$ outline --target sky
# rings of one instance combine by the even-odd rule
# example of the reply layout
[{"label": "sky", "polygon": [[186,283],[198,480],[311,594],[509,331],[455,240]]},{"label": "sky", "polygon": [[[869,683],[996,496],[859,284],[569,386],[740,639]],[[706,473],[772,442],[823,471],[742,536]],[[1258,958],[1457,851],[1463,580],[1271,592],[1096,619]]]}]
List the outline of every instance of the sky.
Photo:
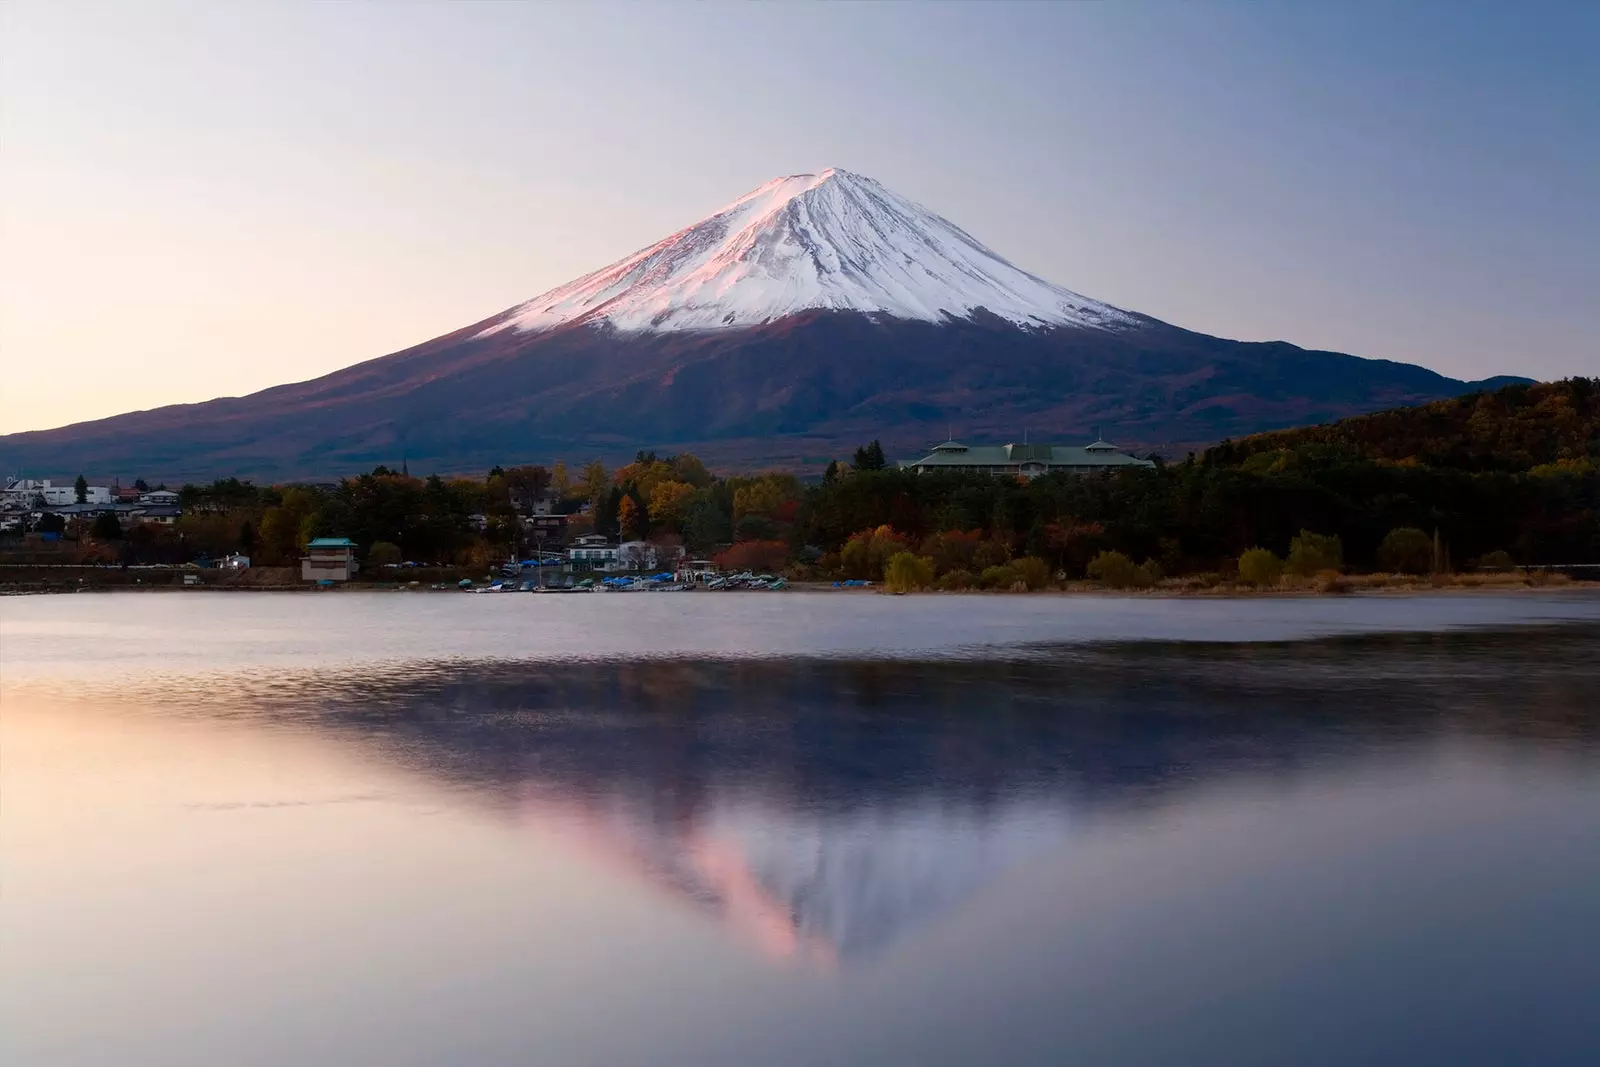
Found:
[{"label": "sky", "polygon": [[1382,3],[686,5],[125,3],[15,0],[0,5],[0,433],[40,428],[303,380],[449,332],[606,264],[693,222],[773,176],[839,167],[865,174],[942,214],[1018,265],[1078,292],[1203,332],[1419,363],[1455,377],[1600,375],[1600,6],[1575,4]]}]

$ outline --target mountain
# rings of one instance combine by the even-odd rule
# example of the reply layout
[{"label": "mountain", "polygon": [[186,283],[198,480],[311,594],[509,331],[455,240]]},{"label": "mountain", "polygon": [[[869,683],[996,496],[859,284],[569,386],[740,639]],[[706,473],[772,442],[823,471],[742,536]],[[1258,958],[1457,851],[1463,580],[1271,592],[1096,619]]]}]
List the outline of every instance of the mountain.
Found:
[{"label": "mountain", "polygon": [[631,454],[635,448],[693,448],[715,464],[821,463],[871,437],[907,453],[957,427],[966,439],[1076,438],[1098,424],[1128,447],[1171,448],[1458,395],[1480,387],[1410,365],[1304,349],[1282,342],[1246,343],[1195,333],[1076,294],[1017,268],[947,220],[858,174],[829,170],[775,179],[695,224],[633,255],[481,322],[411,348],[318,378],[245,396],[170,407],[0,438],[0,470],[45,474],[98,473],[173,479],[235,475],[260,479],[337,475],[405,459],[420,469],[473,470],[495,463]]}]

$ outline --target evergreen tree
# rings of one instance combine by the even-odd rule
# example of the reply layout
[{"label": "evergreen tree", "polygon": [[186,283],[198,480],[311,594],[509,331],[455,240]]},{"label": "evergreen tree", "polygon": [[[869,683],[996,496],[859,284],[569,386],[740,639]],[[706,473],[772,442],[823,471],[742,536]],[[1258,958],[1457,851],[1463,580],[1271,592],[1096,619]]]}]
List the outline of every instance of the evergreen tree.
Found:
[{"label": "evergreen tree", "polygon": [[82,504],[87,502],[88,489],[88,485],[84,475],[80,473],[75,480],[75,493],[77,503]]}]

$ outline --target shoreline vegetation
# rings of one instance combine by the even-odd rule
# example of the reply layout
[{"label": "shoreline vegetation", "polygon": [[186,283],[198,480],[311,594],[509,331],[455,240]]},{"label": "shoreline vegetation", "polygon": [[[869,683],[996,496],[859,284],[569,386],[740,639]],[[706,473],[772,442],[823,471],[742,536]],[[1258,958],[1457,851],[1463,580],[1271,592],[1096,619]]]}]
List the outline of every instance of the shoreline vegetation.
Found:
[{"label": "shoreline vegetation", "polygon": [[[1147,592],[1174,595],[1262,595],[1559,586],[1600,565],[1600,380],[1527,384],[1318,426],[1256,435],[1148,468],[1018,477],[894,468],[877,440],[830,464],[821,480],[807,483],[784,471],[716,476],[694,455],[644,452],[612,472],[596,459],[575,472],[564,464],[493,468],[482,478],[415,476],[383,466],[337,483],[258,486],[233,478],[178,490],[183,515],[171,526],[141,524],[123,532],[110,514],[64,526],[0,538],[0,588],[51,584],[70,576],[50,565],[84,566],[77,585],[136,587],[179,582],[179,569],[202,588],[297,587],[299,559],[313,537],[347,537],[356,544],[362,568],[352,587],[421,586],[492,576],[502,563],[543,551],[553,521],[565,540],[585,534],[649,548],[650,557],[710,559],[721,571],[781,574],[796,588],[861,582],[889,592]],[[232,553],[249,555],[253,566],[236,575],[205,566]],[[652,558],[635,569],[671,569]]]}]

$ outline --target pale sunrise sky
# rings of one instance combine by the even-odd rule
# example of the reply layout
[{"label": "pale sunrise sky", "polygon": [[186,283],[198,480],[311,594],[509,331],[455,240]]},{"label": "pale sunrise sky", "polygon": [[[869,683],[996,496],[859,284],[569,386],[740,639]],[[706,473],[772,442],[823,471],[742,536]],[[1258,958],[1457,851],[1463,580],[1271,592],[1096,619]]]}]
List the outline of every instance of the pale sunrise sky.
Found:
[{"label": "pale sunrise sky", "polygon": [[1075,291],[1197,330],[1420,363],[1452,376],[1600,374],[1600,6],[1574,4],[959,4],[695,5],[108,3],[9,0],[0,18],[0,432],[42,428],[146,407],[250,392],[395,351],[487,316],[649,244],[774,176],[838,166],[869,175],[950,219],[1020,266]]}]

